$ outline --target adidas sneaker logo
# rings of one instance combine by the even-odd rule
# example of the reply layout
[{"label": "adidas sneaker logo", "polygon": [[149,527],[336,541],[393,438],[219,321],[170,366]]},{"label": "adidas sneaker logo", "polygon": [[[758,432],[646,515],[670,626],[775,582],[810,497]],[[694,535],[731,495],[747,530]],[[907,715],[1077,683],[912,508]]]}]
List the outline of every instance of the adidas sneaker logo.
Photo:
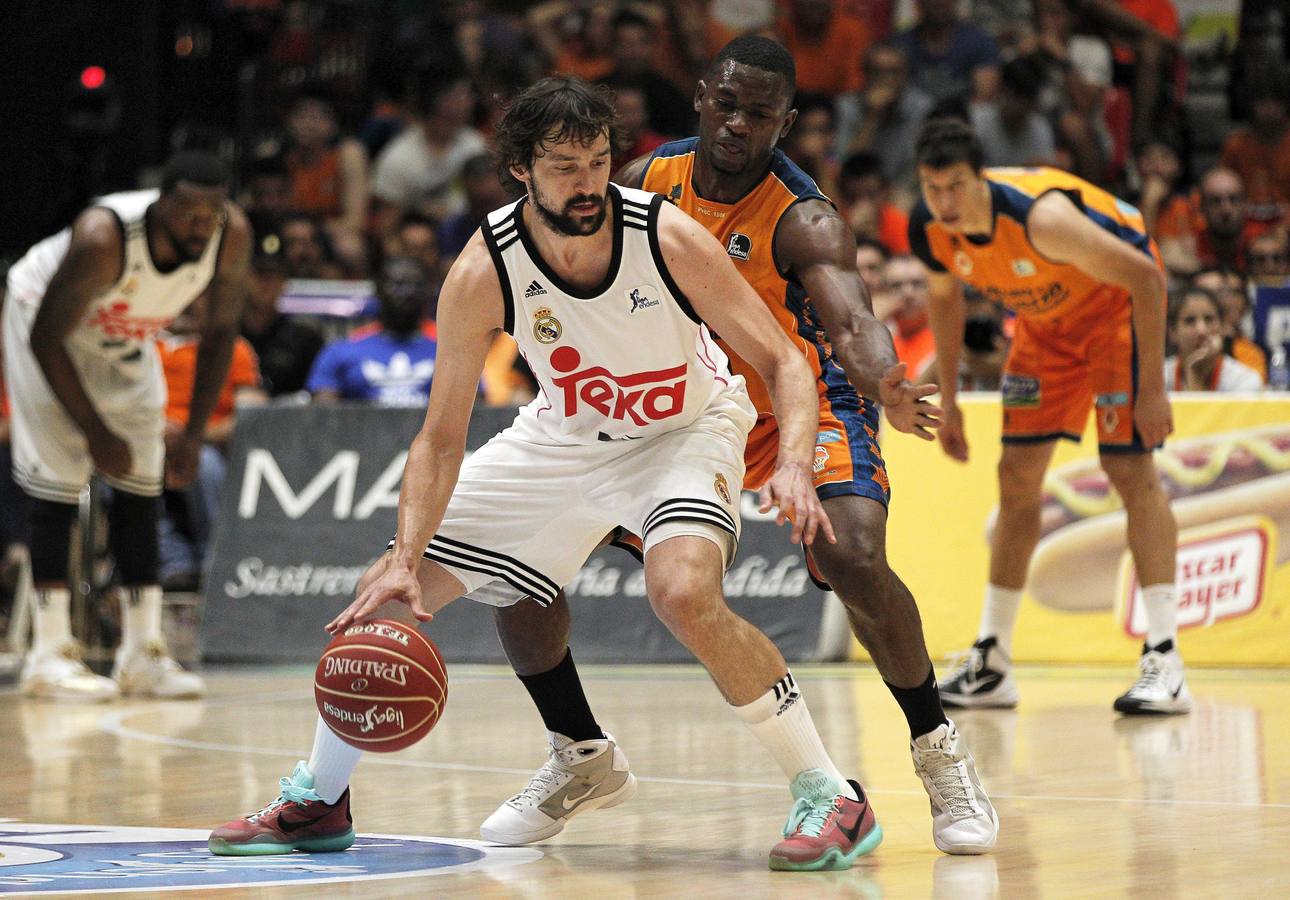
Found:
[{"label": "adidas sneaker logo", "polygon": [[534,279],[526,289],[524,295],[526,299],[541,295],[545,295],[548,293],[544,287],[536,280]]}]

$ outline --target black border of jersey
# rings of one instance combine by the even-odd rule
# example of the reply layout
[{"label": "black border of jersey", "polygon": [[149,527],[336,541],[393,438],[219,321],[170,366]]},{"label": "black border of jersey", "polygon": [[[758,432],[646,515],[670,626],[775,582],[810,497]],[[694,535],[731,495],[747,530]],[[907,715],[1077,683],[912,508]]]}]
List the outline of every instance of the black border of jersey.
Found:
[{"label": "black border of jersey", "polygon": [[[502,255],[493,233],[495,226],[486,218],[481,232],[495,267],[503,296],[504,314],[503,330],[509,334],[514,335],[515,307],[510,283]],[[509,220],[518,218],[519,208],[517,204],[509,216],[503,219],[499,225],[504,224]]]},{"label": "black border of jersey", "polygon": [[522,213],[524,205],[528,202],[528,197],[523,198],[516,207],[514,212],[517,230],[521,241],[531,261],[552,283],[560,291],[575,299],[586,300],[595,299],[608,292],[618,278],[623,248],[623,229],[621,196],[616,186],[610,183],[607,190],[613,213],[613,246],[611,260],[604,277],[600,283],[586,290],[580,289],[570,284],[554,272],[538,250],[525,224]]},{"label": "black border of jersey", "polygon": [[660,194],[654,194],[649,209],[648,241],[654,264],[680,309],[693,321],[698,324],[705,324],[695,311],[687,295],[681,290],[672,277],[665,262],[658,239],[659,211],[666,198]]}]

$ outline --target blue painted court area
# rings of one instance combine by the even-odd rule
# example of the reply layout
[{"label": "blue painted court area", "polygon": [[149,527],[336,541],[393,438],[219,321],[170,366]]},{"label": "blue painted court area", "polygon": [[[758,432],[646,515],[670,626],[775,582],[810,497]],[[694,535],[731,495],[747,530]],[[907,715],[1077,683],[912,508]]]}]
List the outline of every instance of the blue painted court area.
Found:
[{"label": "blue painted court area", "polygon": [[497,847],[478,842],[414,836],[360,835],[352,848],[346,852],[255,857],[216,857],[206,847],[207,832],[201,830],[34,824],[0,821],[0,893],[86,893],[200,889],[351,882],[425,876],[526,863],[541,858],[540,851]]}]

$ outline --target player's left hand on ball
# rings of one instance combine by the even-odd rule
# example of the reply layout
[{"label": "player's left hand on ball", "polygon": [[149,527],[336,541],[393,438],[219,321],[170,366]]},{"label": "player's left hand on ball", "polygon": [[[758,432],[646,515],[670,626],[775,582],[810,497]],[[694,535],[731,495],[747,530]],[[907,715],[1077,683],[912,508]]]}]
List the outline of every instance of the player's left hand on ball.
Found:
[{"label": "player's left hand on ball", "polygon": [[807,466],[803,464],[786,463],[777,465],[774,474],[761,490],[759,510],[764,513],[777,508],[776,524],[782,525],[786,520],[792,523],[791,539],[793,543],[812,543],[820,531],[831,544],[837,542],[830,520],[825,512],[815,491],[812,478]]},{"label": "player's left hand on ball", "polygon": [[339,634],[352,625],[360,624],[369,619],[383,606],[391,601],[404,603],[410,607],[415,617],[420,621],[428,621],[434,617],[425,607],[417,575],[404,567],[390,563],[380,576],[363,587],[355,600],[326,626],[326,630],[333,635]]},{"label": "player's left hand on ball", "polygon": [[942,409],[923,399],[939,391],[937,387],[931,384],[915,385],[906,378],[906,363],[898,363],[885,372],[880,382],[880,399],[889,423],[898,431],[915,435],[927,441],[935,440],[934,430],[942,426]]}]

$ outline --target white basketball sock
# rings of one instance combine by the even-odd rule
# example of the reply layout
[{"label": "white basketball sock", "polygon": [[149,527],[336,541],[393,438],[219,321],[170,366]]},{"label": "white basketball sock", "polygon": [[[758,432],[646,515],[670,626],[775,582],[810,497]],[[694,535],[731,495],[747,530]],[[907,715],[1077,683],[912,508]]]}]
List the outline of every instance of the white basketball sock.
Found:
[{"label": "white basketball sock", "polygon": [[314,790],[327,804],[334,804],[345,791],[353,771],[362,755],[362,751],[340,740],[320,716],[317,721],[314,745],[307,767],[314,778]]},{"label": "white basketball sock", "polygon": [[1176,588],[1174,582],[1143,586],[1142,592],[1147,621],[1146,644],[1153,648],[1167,640],[1177,641],[1177,613]]},{"label": "white basketball sock", "polygon": [[1011,657],[1011,643],[1023,591],[1019,589],[1010,589],[991,584],[987,584],[985,591],[981,617],[977,639],[981,640],[992,636],[996,637],[999,646],[1007,656]]},{"label": "white basketball sock", "polygon": [[162,592],[160,587],[155,585],[125,587],[121,589],[120,596],[123,628],[122,633],[122,648],[127,651],[139,649],[154,641],[162,642],[161,618]]},{"label": "white basketball sock", "polygon": [[37,588],[34,593],[33,628],[34,635],[32,652],[36,654],[56,650],[71,639],[70,616],[69,610],[70,600],[70,591],[66,588]]},{"label": "white basketball sock", "polygon": [[846,778],[835,765],[824,747],[812,720],[804,698],[800,695],[790,671],[771,690],[747,705],[732,708],[773,756],[791,783],[803,770],[819,768],[827,772],[838,781],[844,794],[853,799],[858,798]]}]

